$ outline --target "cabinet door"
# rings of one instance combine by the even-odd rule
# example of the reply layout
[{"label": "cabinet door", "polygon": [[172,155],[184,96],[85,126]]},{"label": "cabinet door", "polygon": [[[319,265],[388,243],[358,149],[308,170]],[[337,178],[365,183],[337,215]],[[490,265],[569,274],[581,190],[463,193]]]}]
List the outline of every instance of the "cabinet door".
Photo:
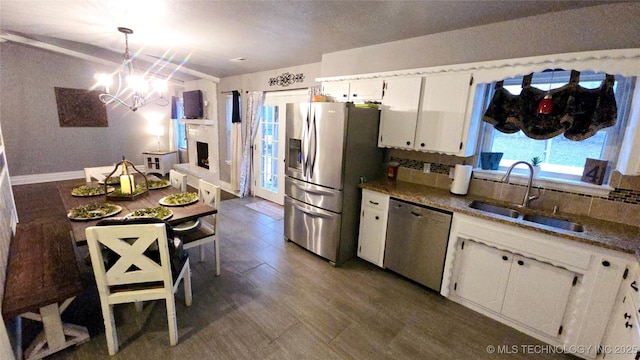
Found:
[{"label": "cabinet door", "polygon": [[[605,352],[602,359],[609,360],[635,359],[640,349],[640,329],[638,328],[637,309],[633,302],[629,291],[625,291],[624,295],[616,305],[613,312],[608,326],[607,333],[604,343]],[[636,352],[630,351],[635,348]]]},{"label": "cabinet door", "polygon": [[349,97],[350,101],[363,101],[368,100],[373,101],[382,99],[384,83],[382,79],[377,79],[375,80],[362,80],[354,81],[350,82],[349,91]]},{"label": "cabinet door", "polygon": [[422,77],[415,77],[411,78],[396,78],[385,80],[385,91],[382,102],[380,126],[378,147],[389,147],[413,149],[418,115],[418,110],[420,98],[420,92],[422,84]]},{"label": "cabinet door", "polygon": [[327,96],[331,97],[334,101],[339,102],[347,102],[349,99],[349,87],[350,85],[348,81],[342,81],[340,82],[328,82],[322,83],[322,93]]},{"label": "cabinet door", "polygon": [[462,258],[460,264],[460,268],[454,288],[455,293],[459,296],[495,312],[500,313],[508,281],[512,257],[511,253],[503,251],[481,244],[468,240],[464,240],[460,246],[459,253]]},{"label": "cabinet door", "polygon": [[384,211],[373,207],[363,206],[361,211],[360,228],[358,251],[358,256],[381,267],[383,266],[383,261],[384,241],[386,229],[386,215]]},{"label": "cabinet door", "polygon": [[414,149],[418,150],[449,153],[455,153],[460,152],[466,116],[466,110],[470,89],[471,73],[455,73],[451,74],[437,74],[426,76],[422,96],[422,108],[419,116]]},{"label": "cabinet door", "polygon": [[558,336],[573,284],[575,274],[570,271],[531,259],[515,255],[513,259],[513,263],[502,310],[502,314],[523,324],[552,336]]}]

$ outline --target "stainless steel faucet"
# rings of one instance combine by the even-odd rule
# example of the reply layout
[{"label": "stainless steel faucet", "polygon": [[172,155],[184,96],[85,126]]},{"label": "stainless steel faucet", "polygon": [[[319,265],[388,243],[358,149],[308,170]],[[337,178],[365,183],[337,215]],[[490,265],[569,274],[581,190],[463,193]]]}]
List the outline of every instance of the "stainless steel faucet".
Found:
[{"label": "stainless steel faucet", "polygon": [[528,181],[527,190],[523,199],[521,206],[526,208],[529,207],[530,202],[539,198],[540,196],[540,190],[538,187],[538,195],[530,195],[531,191],[533,175],[534,171],[532,165],[525,161],[517,161],[511,165],[508,169],[506,173],[501,180],[501,182],[506,182],[508,183],[510,175],[514,167],[519,164],[525,164],[529,169],[529,176]]}]

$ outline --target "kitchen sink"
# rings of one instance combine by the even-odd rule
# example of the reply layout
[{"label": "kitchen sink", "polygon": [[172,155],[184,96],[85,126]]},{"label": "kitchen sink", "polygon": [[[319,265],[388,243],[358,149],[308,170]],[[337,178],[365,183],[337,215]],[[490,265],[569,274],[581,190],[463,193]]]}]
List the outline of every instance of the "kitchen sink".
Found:
[{"label": "kitchen sink", "polygon": [[520,214],[518,211],[505,207],[484,202],[478,201],[473,201],[469,206],[474,209],[508,217],[517,218]]},{"label": "kitchen sink", "polygon": [[580,224],[568,220],[552,217],[536,214],[525,214],[522,219],[526,221],[537,223],[543,225],[576,232],[584,232],[584,227]]}]

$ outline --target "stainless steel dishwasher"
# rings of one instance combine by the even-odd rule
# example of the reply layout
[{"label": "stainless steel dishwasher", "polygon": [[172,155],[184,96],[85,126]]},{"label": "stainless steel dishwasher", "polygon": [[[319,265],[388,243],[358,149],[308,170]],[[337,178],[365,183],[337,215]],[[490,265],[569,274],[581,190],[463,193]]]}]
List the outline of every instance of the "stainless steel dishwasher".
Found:
[{"label": "stainless steel dishwasher", "polygon": [[384,261],[384,267],[432,289],[440,291],[449,234],[451,224],[452,214],[442,210],[416,205],[391,198],[389,205],[389,212],[387,228]]}]

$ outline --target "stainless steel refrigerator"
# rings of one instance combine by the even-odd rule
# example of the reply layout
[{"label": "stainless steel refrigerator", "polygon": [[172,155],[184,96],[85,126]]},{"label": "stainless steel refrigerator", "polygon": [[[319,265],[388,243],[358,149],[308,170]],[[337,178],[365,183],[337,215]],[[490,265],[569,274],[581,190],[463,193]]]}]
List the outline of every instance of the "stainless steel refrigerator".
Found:
[{"label": "stainless steel refrigerator", "polygon": [[287,104],[286,122],[286,159],[284,237],[338,265],[356,255],[359,220],[360,192],[357,186],[361,179],[373,179],[383,175],[383,151],[377,148],[377,139],[379,124],[379,110],[370,108],[360,108],[348,103],[305,103],[301,104]]}]

